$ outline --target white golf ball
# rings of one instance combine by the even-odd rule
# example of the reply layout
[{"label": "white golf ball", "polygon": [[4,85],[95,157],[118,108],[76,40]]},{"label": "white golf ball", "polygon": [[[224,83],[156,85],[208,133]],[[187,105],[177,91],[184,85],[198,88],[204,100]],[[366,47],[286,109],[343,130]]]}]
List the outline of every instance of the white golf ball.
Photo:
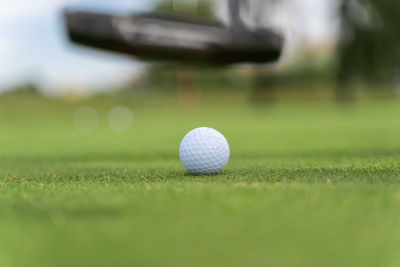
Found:
[{"label": "white golf ball", "polygon": [[216,174],[222,171],[228,162],[230,154],[230,150],[229,145],[225,137],[221,133],[214,129],[206,127],[202,127],[190,131],[183,139],[180,146],[180,158],[183,165],[190,173],[202,175]]}]

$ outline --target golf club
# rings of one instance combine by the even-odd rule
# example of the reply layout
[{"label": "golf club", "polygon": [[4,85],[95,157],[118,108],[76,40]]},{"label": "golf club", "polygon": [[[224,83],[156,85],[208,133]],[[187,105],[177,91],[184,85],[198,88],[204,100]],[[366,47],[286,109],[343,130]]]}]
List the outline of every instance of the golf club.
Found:
[{"label": "golf club", "polygon": [[216,23],[154,12],[131,15],[121,15],[105,14],[86,11],[68,11],[64,13],[68,34],[71,41],[77,44],[120,53],[133,56],[143,60],[158,61],[168,61],[218,65],[224,65],[244,63],[265,63],[277,61],[281,54],[283,43],[283,36],[270,29],[248,29],[240,18],[239,0],[230,0],[229,4],[230,16],[230,25],[226,26]]}]

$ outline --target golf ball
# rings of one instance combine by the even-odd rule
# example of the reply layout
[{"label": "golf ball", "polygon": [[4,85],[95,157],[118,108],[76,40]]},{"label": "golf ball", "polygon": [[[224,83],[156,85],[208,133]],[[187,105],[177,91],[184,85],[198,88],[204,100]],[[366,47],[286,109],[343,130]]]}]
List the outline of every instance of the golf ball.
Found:
[{"label": "golf ball", "polygon": [[228,162],[230,154],[230,150],[229,145],[225,137],[221,133],[214,129],[206,127],[202,127],[190,131],[183,139],[180,146],[180,159],[185,168],[191,173],[201,175],[216,174],[222,171]]}]

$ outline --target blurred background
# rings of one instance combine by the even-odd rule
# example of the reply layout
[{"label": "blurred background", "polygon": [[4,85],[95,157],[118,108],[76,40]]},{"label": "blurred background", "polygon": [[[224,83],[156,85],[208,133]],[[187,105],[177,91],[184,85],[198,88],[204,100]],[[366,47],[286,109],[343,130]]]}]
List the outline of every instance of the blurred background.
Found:
[{"label": "blurred background", "polygon": [[338,101],[351,101],[362,97],[397,96],[400,85],[399,67],[400,57],[400,23],[397,17],[400,4],[387,0],[382,1],[372,0],[242,0],[242,16],[249,27],[272,27],[282,32],[285,37],[284,54],[279,62],[271,65],[237,66],[226,68],[200,68],[157,63],[142,63],[135,59],[74,46],[68,43],[61,14],[66,7],[70,7],[125,14],[156,10],[208,20],[227,22],[227,3],[223,1],[201,0],[163,0],[139,1],[118,0],[114,1],[92,0],[36,0],[32,3],[2,0],[2,8],[0,12],[0,32],[2,36],[0,44],[0,91],[2,95],[19,94],[34,94],[55,98],[80,98],[93,97],[100,94],[115,95],[121,94],[142,97],[167,95],[178,100],[180,105],[197,105],[215,93],[237,97],[252,104],[260,104],[289,99],[326,99]]},{"label": "blurred background", "polygon": [[[388,0],[242,0],[241,16],[249,28],[269,27],[281,32],[285,39],[284,51],[279,61],[272,64],[217,67],[158,62],[142,62],[137,59],[73,45],[68,40],[62,14],[66,7],[116,14],[137,14],[142,12],[157,11],[226,24],[229,20],[227,1],[220,0],[0,0],[0,266],[205,266],[399,266],[400,178],[400,101],[400,1]],[[226,169],[219,176],[193,177],[186,173],[179,159],[179,145],[186,132],[201,126],[212,127],[222,132],[230,143],[231,157]]]}]

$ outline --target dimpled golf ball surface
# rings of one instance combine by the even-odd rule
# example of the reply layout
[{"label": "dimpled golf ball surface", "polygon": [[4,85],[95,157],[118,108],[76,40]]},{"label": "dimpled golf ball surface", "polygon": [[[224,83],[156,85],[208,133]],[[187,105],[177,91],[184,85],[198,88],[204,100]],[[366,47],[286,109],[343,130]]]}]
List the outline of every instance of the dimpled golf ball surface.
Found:
[{"label": "dimpled golf ball surface", "polygon": [[217,174],[222,171],[228,162],[230,154],[229,144],[226,139],[221,133],[214,129],[205,127],[201,127],[190,131],[183,139],[180,146],[180,158],[182,163],[187,170],[188,171],[193,174],[202,175]]}]

